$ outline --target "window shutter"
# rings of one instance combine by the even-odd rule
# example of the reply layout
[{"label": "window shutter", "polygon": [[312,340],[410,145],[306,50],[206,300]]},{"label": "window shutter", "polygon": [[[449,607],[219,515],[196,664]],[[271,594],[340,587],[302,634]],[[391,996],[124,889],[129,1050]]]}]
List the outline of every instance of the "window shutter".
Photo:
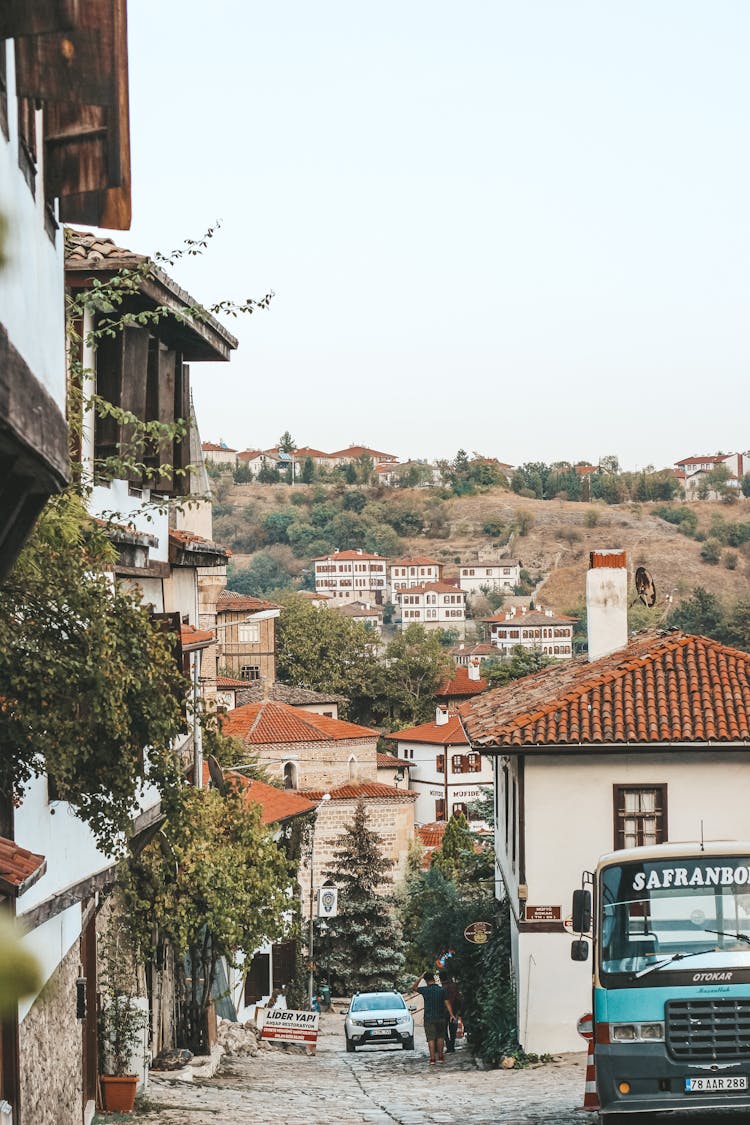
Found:
[{"label": "window shutter", "polygon": [[175,475],[172,488],[176,495],[187,495],[190,491],[190,474],[188,468],[191,461],[191,420],[190,375],[189,365],[182,363],[180,353],[176,357],[174,392],[174,420],[183,419],[187,426],[187,432],[181,441],[174,441],[173,460],[174,468],[183,471]]}]

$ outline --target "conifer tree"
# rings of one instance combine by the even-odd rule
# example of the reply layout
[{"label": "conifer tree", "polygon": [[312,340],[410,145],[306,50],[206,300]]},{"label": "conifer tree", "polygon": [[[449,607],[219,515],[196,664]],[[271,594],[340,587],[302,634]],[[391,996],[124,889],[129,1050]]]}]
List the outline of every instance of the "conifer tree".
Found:
[{"label": "conifer tree", "polygon": [[[318,935],[316,947],[320,978],[328,978],[334,993],[348,995],[355,991],[373,991],[397,989],[402,985],[405,960],[401,927],[395,911],[391,872],[393,861],[384,856],[382,838],[368,826],[365,804],[360,798],[355,811],[354,819],[338,840],[332,868],[325,873],[339,888],[338,916],[326,921],[326,930]],[[385,884],[388,893],[381,893]]]}]

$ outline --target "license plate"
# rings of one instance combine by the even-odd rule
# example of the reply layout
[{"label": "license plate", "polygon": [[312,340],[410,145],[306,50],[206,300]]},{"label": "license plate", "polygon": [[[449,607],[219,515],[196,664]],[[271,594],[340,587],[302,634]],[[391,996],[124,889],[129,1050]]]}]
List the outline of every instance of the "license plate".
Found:
[{"label": "license plate", "polygon": [[380,1029],[373,1029],[371,1032],[372,1035],[377,1036],[382,1036],[391,1035],[391,1029],[385,1028]]},{"label": "license plate", "polygon": [[744,1090],[748,1089],[748,1081],[747,1076],[723,1076],[713,1076],[709,1077],[694,1077],[685,1079],[685,1093],[705,1093]]}]

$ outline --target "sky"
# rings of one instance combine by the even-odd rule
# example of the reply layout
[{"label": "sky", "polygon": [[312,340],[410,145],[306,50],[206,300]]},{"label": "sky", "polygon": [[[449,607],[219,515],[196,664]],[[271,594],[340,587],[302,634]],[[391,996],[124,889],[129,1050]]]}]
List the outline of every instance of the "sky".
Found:
[{"label": "sky", "polygon": [[615,452],[625,468],[662,467],[690,454],[750,449],[750,144],[750,5],[744,0],[452,0],[318,0],[213,0],[128,0],[134,225],[114,240],[138,252],[169,251],[221,221],[205,255],[179,261],[168,272],[202,302],[274,295],[269,310],[226,322],[240,342],[229,364],[193,364],[191,373],[202,438],[241,449],[272,446],[285,429],[301,444],[331,452],[356,442],[406,458],[453,457],[459,447],[508,462],[596,459]]}]

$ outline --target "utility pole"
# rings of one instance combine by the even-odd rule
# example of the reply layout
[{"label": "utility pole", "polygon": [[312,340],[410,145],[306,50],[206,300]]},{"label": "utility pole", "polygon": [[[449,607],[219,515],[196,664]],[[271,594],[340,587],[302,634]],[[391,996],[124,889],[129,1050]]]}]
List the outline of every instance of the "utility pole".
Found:
[{"label": "utility pole", "polygon": [[[316,820],[312,827],[310,850],[310,877],[309,900],[309,924],[308,947],[309,960],[308,993],[308,1005],[311,1012],[313,1007],[314,973],[314,841],[315,827],[317,823],[317,813]],[[330,800],[330,793],[323,793],[321,802],[326,802]]]}]

